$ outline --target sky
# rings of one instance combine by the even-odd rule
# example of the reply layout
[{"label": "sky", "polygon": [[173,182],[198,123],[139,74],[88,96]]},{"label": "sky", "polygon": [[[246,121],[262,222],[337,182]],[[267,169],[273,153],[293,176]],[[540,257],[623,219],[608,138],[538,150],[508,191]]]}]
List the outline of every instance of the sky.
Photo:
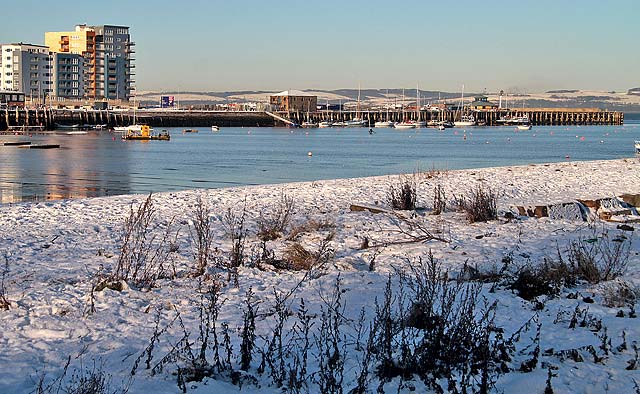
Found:
[{"label": "sky", "polygon": [[0,43],[23,42],[43,44],[45,31],[66,31],[83,22],[91,25],[112,24],[130,26],[132,40],[136,42],[136,78],[138,91],[214,91],[358,88],[377,89],[408,87],[428,90],[459,91],[464,83],[466,91],[530,93],[556,89],[621,91],[640,86],[640,54],[638,43],[640,36],[640,1],[636,0],[510,0],[459,0],[455,1],[409,0],[317,0],[225,1],[221,0],[155,1],[138,0],[80,1],[21,0],[4,9],[0,29]]}]

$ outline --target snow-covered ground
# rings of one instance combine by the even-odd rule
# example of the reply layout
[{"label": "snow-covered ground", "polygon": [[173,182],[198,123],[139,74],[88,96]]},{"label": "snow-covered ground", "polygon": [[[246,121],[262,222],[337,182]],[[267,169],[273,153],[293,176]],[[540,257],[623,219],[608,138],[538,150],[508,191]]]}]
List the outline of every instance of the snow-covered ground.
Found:
[{"label": "snow-covered ground", "polygon": [[[620,238],[631,245],[627,271],[615,281],[564,288],[557,297],[542,296],[533,302],[522,299],[505,285],[482,284],[481,296],[489,303],[497,302],[495,323],[507,338],[533,318],[533,323],[524,330],[508,364],[510,371],[497,376],[495,391],[509,393],[544,393],[548,372],[553,372],[552,385],[554,393],[634,393],[634,380],[640,384],[640,371],[626,368],[637,355],[633,345],[640,340],[640,320],[630,315],[630,306],[607,307],[602,296],[621,282],[640,296],[640,242],[631,231],[619,231],[615,223],[527,217],[504,218],[514,205],[539,205],[608,197],[625,193],[640,194],[640,161],[636,158],[605,161],[573,162],[414,174],[224,189],[189,191],[153,194],[156,222],[178,234],[166,263],[174,275],[159,279],[152,289],[139,289],[130,284],[121,291],[103,289],[90,294],[98,275],[112,272],[121,251],[124,218],[147,198],[139,195],[0,205],[0,250],[3,256],[5,297],[10,303],[9,310],[0,310],[0,393],[35,392],[39,378],[53,389],[71,384],[73,371],[100,370],[109,376],[112,389],[131,379],[129,392],[178,393],[176,371],[181,362],[169,360],[158,374],[145,369],[146,349],[154,332],[155,318],[165,328],[179,312],[195,353],[199,352],[199,305],[203,288],[219,282],[221,300],[217,329],[219,337],[226,322],[233,351],[230,367],[237,372],[246,295],[250,288],[259,307],[256,322],[257,347],[247,375],[257,379],[252,383],[245,379],[242,391],[282,392],[274,386],[268,369],[260,374],[261,349],[265,350],[277,323],[272,311],[276,293],[289,296],[283,305],[296,315],[302,298],[313,317],[312,335],[320,329],[320,313],[325,310],[336,279],[340,277],[344,332],[344,393],[355,387],[363,354],[356,338],[357,322],[362,309],[366,328],[375,311],[375,299],[381,304],[388,277],[399,292],[398,274],[431,252],[445,270],[460,272],[466,264],[484,272],[499,268],[510,258],[513,271],[526,264],[538,265],[565,249],[572,240]],[[237,286],[228,282],[225,270],[210,264],[205,275],[194,277],[193,215],[199,197],[210,207],[214,237],[211,253],[225,261],[233,247],[226,227],[229,209],[238,219],[244,210],[246,231],[245,262],[258,255],[257,223],[260,216],[269,217],[281,204],[284,195],[296,202],[292,216],[281,237],[266,243],[279,259],[294,242],[313,252],[326,239],[334,257],[314,272],[282,270],[269,266],[240,266]],[[469,224],[462,213],[449,209],[441,215],[431,215],[435,185],[441,184],[450,202],[482,184],[498,193],[499,220]],[[377,205],[388,210],[387,197],[390,185],[398,185],[403,178],[416,182],[418,213],[397,215],[350,210],[350,204]],[[189,392],[237,392],[239,387],[220,374],[186,385]],[[159,338],[151,358],[154,366],[185,333],[176,321]],[[408,383],[395,379],[383,387],[389,392],[425,391],[418,377]],[[519,372],[521,363],[531,358],[538,326],[541,353],[532,373]],[[418,224],[442,240],[405,242]],[[592,324],[570,328],[571,316],[578,307],[580,320],[601,320],[603,328],[596,330]],[[308,374],[317,372],[317,342],[310,347]],[[319,392],[318,374],[309,377],[303,391]],[[577,348],[583,362],[562,358],[560,352]],[[295,337],[293,316],[284,326],[284,341]],[[378,384],[371,364],[368,392],[375,392]],[[61,376],[70,356],[70,364],[61,386],[53,380]],[[604,333],[610,338],[611,348],[601,347]],[[133,378],[130,374],[140,354],[142,358]],[[306,228],[294,237],[291,230],[307,224]],[[625,332],[627,348],[618,350]],[[589,344],[596,350],[597,363],[588,349]],[[214,359],[208,349],[207,361]]]}]

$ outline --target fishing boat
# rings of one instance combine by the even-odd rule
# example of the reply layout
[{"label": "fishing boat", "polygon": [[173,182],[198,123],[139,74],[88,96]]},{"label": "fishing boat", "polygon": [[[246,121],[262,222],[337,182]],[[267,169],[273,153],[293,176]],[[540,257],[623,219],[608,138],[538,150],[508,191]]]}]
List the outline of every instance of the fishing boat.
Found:
[{"label": "fishing boat", "polygon": [[170,141],[170,135],[167,130],[163,130],[158,134],[154,134],[152,129],[146,125],[142,125],[140,131],[130,130],[121,136],[123,140],[138,140],[142,141],[157,140],[161,140]]},{"label": "fishing boat", "polygon": [[211,129],[214,132],[218,132],[219,130],[219,126],[213,125],[212,124]]},{"label": "fishing boat", "polygon": [[635,147],[635,152],[636,154],[640,154],[640,140],[636,140],[634,145]]}]

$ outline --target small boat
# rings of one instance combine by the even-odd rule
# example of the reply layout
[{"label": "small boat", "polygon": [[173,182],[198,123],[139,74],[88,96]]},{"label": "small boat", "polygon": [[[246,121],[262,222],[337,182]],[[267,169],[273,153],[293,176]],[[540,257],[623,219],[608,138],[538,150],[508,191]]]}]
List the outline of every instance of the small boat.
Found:
[{"label": "small boat", "polygon": [[640,154],[640,140],[636,140],[634,144],[635,148],[635,152],[636,154]]},{"label": "small boat", "polygon": [[80,124],[67,125],[56,124],[55,127],[56,129],[61,130],[78,130],[82,127],[81,126]]},{"label": "small boat", "polygon": [[213,125],[212,124],[211,129],[214,132],[218,132],[219,130],[219,126]]},{"label": "small boat", "polygon": [[60,148],[60,145],[58,144],[32,144],[30,145],[22,145],[18,147],[21,148],[40,149],[53,149]]},{"label": "small boat", "polygon": [[519,124],[516,126],[517,130],[531,130],[532,126],[529,124]]},{"label": "small boat", "polygon": [[145,125],[133,124],[134,125],[124,126],[117,126],[113,128],[113,132],[118,133],[119,133],[140,132],[144,126]]},{"label": "small boat", "polygon": [[471,115],[463,115],[459,121],[454,121],[454,126],[457,127],[475,126],[476,125],[475,118]]},{"label": "small boat", "polygon": [[442,131],[445,130],[445,126],[441,124],[437,126],[438,130]]},{"label": "small boat", "polygon": [[393,128],[394,126],[394,122],[390,121],[378,121],[374,123],[374,127],[377,128]]},{"label": "small boat", "polygon": [[415,123],[408,121],[402,121],[404,122],[396,123],[394,126],[394,128],[401,130],[407,129],[411,129],[416,127]]},{"label": "small boat", "polygon": [[316,128],[320,126],[316,123],[308,121],[306,121],[301,124],[302,129],[303,128]]},{"label": "small boat", "polygon": [[344,122],[344,127],[363,127],[365,126],[365,122],[363,119],[359,118],[356,117],[351,120]]},{"label": "small boat", "polygon": [[89,133],[86,131],[78,130],[76,131],[69,131],[64,133],[64,134],[69,135],[84,135]]},{"label": "small boat", "polygon": [[331,127],[346,127],[346,123],[341,121],[337,122],[333,122]]},{"label": "small boat", "polygon": [[198,130],[196,129],[185,129],[184,128],[183,133],[198,133]]},{"label": "small boat", "polygon": [[328,121],[323,121],[318,124],[319,129],[320,128],[326,128],[333,127],[333,123]]},{"label": "small boat", "polygon": [[167,130],[163,130],[158,134],[154,134],[149,126],[142,126],[140,131],[131,130],[121,136],[123,140],[138,140],[142,141],[157,140],[163,140],[168,141],[170,140],[170,136]]},{"label": "small boat", "polygon": [[409,121],[415,125],[415,128],[421,128],[426,127],[427,124],[426,121],[417,120],[416,120]]}]

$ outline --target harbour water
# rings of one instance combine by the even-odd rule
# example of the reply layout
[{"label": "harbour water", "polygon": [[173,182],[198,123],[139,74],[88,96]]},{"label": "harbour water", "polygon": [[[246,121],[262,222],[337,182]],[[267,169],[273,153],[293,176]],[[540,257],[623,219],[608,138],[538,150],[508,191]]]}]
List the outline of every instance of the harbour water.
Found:
[{"label": "harbour water", "polygon": [[81,135],[65,135],[1,136],[1,142],[29,140],[33,143],[61,144],[61,149],[36,150],[0,145],[0,195],[2,203],[140,193],[292,182],[405,173],[433,169],[457,169],[578,160],[614,159],[634,156],[633,140],[640,140],[640,118],[629,113],[623,126],[563,126],[535,127],[529,131],[518,131],[513,127],[474,127],[440,131],[430,128],[408,130],[376,129],[370,135],[367,128],[292,129],[280,128],[223,128],[214,133],[208,128],[196,128],[200,132],[183,134],[181,129],[169,129],[172,141],[121,141],[120,135],[103,131]]}]

